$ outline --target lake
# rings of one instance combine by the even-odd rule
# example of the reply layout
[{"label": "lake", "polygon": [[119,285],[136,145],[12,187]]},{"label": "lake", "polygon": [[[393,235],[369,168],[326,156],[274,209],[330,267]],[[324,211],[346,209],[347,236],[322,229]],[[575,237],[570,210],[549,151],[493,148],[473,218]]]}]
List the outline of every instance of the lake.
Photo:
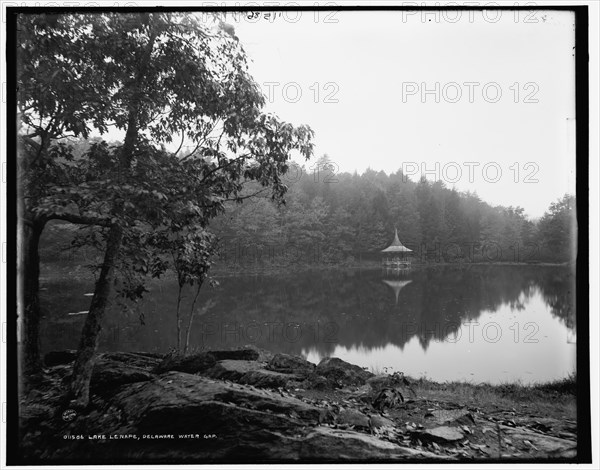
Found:
[{"label": "lake", "polygon": [[[379,269],[331,269],[269,275],[218,275],[219,287],[204,286],[196,306],[189,336],[190,351],[253,345],[273,351],[301,355],[316,363],[326,356],[335,356],[378,373],[401,371],[410,376],[425,377],[438,381],[456,380],[495,383],[520,381],[527,384],[563,378],[576,371],[575,275],[567,267],[471,265],[412,269],[401,272],[386,272]],[[108,312],[100,346],[102,351],[148,351],[164,353],[176,345],[176,282],[157,281],[150,285],[150,291],[138,305],[121,306],[115,299]],[[42,351],[76,348],[85,315],[77,313],[88,310],[93,282],[63,281],[45,277],[41,299],[46,314],[42,324]],[[182,345],[186,340],[193,292],[186,289],[182,307]]]}]

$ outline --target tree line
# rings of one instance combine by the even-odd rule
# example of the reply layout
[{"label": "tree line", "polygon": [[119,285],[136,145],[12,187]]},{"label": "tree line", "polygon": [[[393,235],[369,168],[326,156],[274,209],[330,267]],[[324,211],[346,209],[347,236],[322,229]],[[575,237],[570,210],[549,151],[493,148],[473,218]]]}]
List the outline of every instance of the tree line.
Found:
[{"label": "tree line", "polygon": [[272,263],[285,262],[339,264],[379,259],[379,252],[391,243],[396,229],[403,244],[413,250],[413,261],[426,263],[447,262],[565,262],[574,261],[576,234],[575,197],[567,194],[551,204],[545,214],[538,220],[528,219],[522,207],[494,206],[480,199],[476,193],[447,187],[441,180],[433,182],[423,178],[414,182],[400,171],[390,174],[369,169],[361,174],[335,171],[336,165],[325,154],[310,168],[294,165],[284,178],[289,186],[285,205],[277,206],[264,197],[233,207],[213,221],[212,228],[221,240],[221,261],[227,265],[254,262]]}]

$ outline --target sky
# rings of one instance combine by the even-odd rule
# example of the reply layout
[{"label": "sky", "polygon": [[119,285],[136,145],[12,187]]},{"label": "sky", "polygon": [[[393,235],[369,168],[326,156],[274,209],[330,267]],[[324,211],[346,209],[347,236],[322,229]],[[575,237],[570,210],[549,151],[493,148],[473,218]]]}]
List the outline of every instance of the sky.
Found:
[{"label": "sky", "polygon": [[461,191],[473,191],[492,205],[521,206],[530,217],[540,217],[562,194],[575,192],[575,89],[574,16],[568,11],[474,11],[414,12],[386,11],[290,12],[274,17],[229,16],[226,21],[235,27],[235,32],[251,59],[250,71],[267,97],[267,110],[294,124],[308,124],[315,132],[315,156],[328,155],[339,171],[362,172],[368,168],[389,173],[401,169],[415,181],[424,171],[429,180],[439,179]]}]

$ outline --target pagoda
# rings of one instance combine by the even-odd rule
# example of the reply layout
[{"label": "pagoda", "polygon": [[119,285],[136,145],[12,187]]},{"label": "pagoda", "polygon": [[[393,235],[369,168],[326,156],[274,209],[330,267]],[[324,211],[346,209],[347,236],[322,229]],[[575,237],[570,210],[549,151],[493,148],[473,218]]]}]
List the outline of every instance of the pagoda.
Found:
[{"label": "pagoda", "polygon": [[398,237],[397,229],[395,229],[395,236],[391,245],[381,251],[382,255],[382,265],[392,267],[405,267],[410,266],[411,262],[410,258],[412,251],[401,243]]}]

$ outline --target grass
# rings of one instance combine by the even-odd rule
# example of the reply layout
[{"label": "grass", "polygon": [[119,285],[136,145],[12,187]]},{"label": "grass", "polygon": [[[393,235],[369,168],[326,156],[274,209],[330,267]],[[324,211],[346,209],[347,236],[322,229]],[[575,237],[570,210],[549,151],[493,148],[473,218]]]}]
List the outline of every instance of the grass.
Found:
[{"label": "grass", "polygon": [[461,381],[439,383],[423,378],[411,381],[418,395],[426,399],[455,403],[462,406],[476,407],[491,412],[502,409],[507,410],[513,410],[520,413],[536,413],[543,416],[574,419],[576,415],[576,394],[577,386],[576,375],[573,374],[566,378],[546,383],[527,385],[518,382],[514,383],[504,383],[495,385],[484,383],[477,384]]},{"label": "grass", "polygon": [[564,394],[577,395],[577,381],[576,374],[572,372],[568,377],[561,379],[553,381],[547,383],[537,384],[532,387],[535,389],[544,392],[555,392],[559,394]]}]

